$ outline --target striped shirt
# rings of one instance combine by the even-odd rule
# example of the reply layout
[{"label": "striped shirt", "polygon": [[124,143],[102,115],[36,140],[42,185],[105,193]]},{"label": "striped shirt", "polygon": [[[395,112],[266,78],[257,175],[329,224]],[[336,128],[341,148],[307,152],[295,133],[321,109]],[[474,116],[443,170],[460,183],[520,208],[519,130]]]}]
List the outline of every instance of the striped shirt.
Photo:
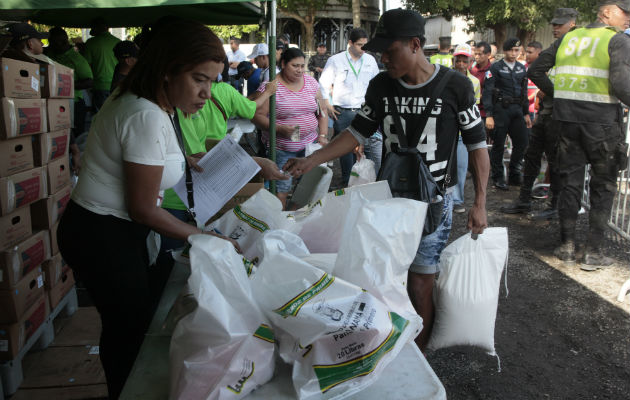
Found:
[{"label": "striped shirt", "polygon": [[[307,144],[314,142],[318,135],[318,121],[316,115],[317,107],[316,96],[319,90],[319,84],[315,79],[307,75],[304,75],[304,85],[299,91],[295,92],[291,91],[278,80],[276,95],[276,119],[277,125],[299,125],[299,141],[292,141],[291,139],[278,136],[276,138],[276,148],[281,150],[295,152],[303,150]],[[263,142],[268,145],[269,141],[269,132],[263,130],[262,135]],[[260,86],[259,91],[264,91],[266,82]]]}]

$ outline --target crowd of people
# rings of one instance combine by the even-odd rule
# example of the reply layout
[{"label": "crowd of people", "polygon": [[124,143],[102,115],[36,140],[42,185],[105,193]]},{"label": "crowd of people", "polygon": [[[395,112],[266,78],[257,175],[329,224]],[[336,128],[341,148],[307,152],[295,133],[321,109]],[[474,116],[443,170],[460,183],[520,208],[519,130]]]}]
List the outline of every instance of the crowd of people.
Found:
[{"label": "crowd of people", "polygon": [[[463,213],[469,203],[467,226],[473,234],[482,234],[487,225],[486,198],[489,178],[497,191],[520,186],[518,198],[500,210],[506,213],[530,213],[534,182],[540,174],[542,155],[547,156],[550,208],[530,217],[559,219],[561,236],[555,255],[563,261],[580,261],[587,271],[613,263],[599,250],[614,195],[616,177],[627,151],[622,137],[620,103],[630,104],[630,37],[620,31],[630,26],[630,0],[602,0],[596,23],[576,28],[577,10],[559,7],[551,21],[556,41],[546,50],[536,40],[524,45],[515,37],[504,40],[501,60],[490,42],[468,42],[452,47],[449,37],[441,37],[438,55],[425,56],[425,19],[417,12],[399,9],[383,13],[372,38],[361,27],[350,30],[345,50],[330,57],[323,42],[309,59],[284,36],[276,42],[277,77],[270,80],[269,45],[259,42],[248,57],[239,49],[239,38],[231,38],[227,54],[220,39],[202,24],[174,19],[159,22],[134,42],[114,39],[103,20],[93,21],[91,35],[81,53],[75,50],[61,27],[42,34],[27,24],[16,24],[9,29],[14,38],[8,55],[27,59],[43,54],[75,70],[75,114],[73,137],[89,130],[84,157],[73,160],[80,177],[59,226],[59,246],[63,256],[90,294],[102,319],[100,352],[111,398],[118,398],[131,368],[172,265],[169,250],[181,248],[190,235],[206,232],[237,244],[233,239],[200,229],[205,221],[195,221],[191,170],[201,170],[197,162],[206,152],[206,139],[224,139],[229,117],[251,120],[259,129],[263,152],[255,159],[265,180],[277,182],[277,196],[286,208],[296,179],[316,166],[340,158],[343,185],[347,185],[353,164],[362,156],[374,161],[376,171],[392,166],[394,153],[416,151],[429,169],[429,179],[442,189],[442,201],[436,228],[423,236],[409,270],[408,293],[425,326],[415,342],[424,350],[430,336],[433,318],[432,292],[441,253],[449,239],[453,212]],[[583,248],[576,243],[575,228],[586,164],[591,164],[591,205],[588,242]],[[276,160],[270,161],[270,97],[276,94]],[[189,196],[181,200],[171,187],[184,176]],[[474,185],[474,198],[465,204],[464,187],[468,174]],[[506,137],[512,142],[508,167],[504,161]],[[317,142],[322,147],[306,158],[305,148]]]}]

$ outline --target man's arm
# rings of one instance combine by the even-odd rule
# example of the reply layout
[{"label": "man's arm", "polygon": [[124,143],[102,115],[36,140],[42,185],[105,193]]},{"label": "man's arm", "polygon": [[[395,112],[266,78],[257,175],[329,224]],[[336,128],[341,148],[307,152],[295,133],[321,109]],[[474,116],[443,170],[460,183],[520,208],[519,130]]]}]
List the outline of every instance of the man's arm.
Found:
[{"label": "man's arm", "polygon": [[548,48],[542,51],[539,56],[529,67],[527,74],[528,78],[546,95],[553,96],[553,90],[554,92],[553,84],[546,73],[555,65],[556,52],[563,38],[559,38]]},{"label": "man's arm", "polygon": [[485,147],[473,150],[469,152],[469,162],[472,167],[474,188],[475,194],[473,205],[469,213],[467,228],[471,230],[473,234],[483,233],[483,231],[487,226],[486,197],[486,191],[490,167],[488,152]]},{"label": "man's arm", "polygon": [[625,34],[621,34],[614,35],[609,44],[610,66],[610,73],[609,77],[613,94],[625,105],[630,105],[630,37]]},{"label": "man's arm", "polygon": [[482,91],[482,103],[487,117],[493,117],[493,93],[495,86],[495,80],[497,79],[495,70],[491,67],[485,74],[484,87]]},{"label": "man's arm", "polygon": [[309,156],[305,158],[293,158],[288,160],[283,169],[293,176],[299,176],[305,174],[314,167],[318,165],[340,157],[354,150],[360,143],[350,131],[347,129],[340,134],[334,137],[330,143]]},{"label": "man's arm", "polygon": [[323,99],[322,104],[322,108],[330,118],[335,120],[338,113],[330,103],[330,91],[333,86],[336,70],[335,72],[334,60],[331,56],[327,61],[319,79],[320,91]]},{"label": "man's arm", "polygon": [[315,56],[311,56],[309,59],[308,66],[308,70],[312,72],[316,72],[315,66],[314,63],[315,60]]}]

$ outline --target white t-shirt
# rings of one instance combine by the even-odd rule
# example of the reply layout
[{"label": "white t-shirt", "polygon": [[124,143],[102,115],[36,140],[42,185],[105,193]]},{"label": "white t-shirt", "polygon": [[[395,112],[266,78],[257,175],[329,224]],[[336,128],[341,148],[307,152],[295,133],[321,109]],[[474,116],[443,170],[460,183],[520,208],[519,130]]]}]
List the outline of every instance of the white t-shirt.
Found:
[{"label": "white t-shirt", "polygon": [[115,91],[108,99],[94,119],[91,126],[77,186],[72,193],[72,199],[81,206],[97,214],[110,215],[129,220],[125,199],[123,161],[147,165],[164,166],[160,187],[160,191],[170,188],[176,184],[184,173],[185,169],[184,159],[172,124],[168,114],[152,102],[130,93],[125,94],[119,98],[113,99],[119,91]]},{"label": "white t-shirt", "polygon": [[[246,57],[244,53],[239,49],[238,48],[235,52],[231,51],[228,51],[226,55],[227,55],[228,61],[229,63],[246,61]],[[238,72],[236,68],[229,68],[228,72],[230,76],[237,75]]]}]

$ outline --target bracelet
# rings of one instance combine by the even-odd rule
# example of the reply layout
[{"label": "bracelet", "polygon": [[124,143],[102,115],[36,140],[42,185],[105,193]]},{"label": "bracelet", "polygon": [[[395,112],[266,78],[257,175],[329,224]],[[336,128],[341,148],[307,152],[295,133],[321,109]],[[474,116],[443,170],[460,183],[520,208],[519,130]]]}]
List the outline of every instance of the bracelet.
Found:
[{"label": "bracelet", "polygon": [[327,135],[325,134],[320,134],[319,137],[327,137]]}]

